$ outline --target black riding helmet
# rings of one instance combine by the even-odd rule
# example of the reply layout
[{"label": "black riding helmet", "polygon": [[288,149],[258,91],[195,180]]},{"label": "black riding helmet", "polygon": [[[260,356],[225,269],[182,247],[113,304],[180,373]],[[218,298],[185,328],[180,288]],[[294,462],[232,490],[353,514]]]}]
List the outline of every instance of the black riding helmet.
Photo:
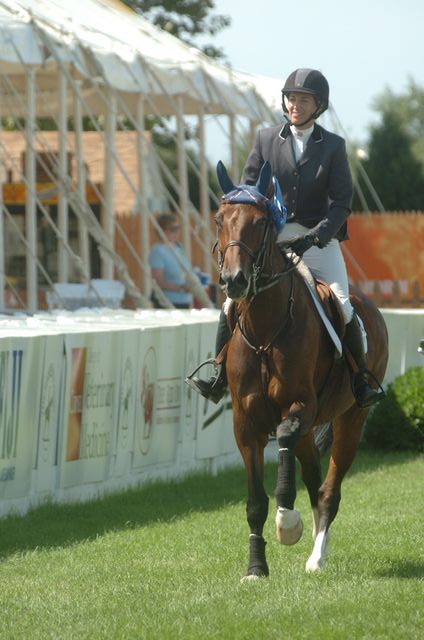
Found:
[{"label": "black riding helmet", "polygon": [[323,74],[317,70],[306,68],[301,68],[294,71],[288,76],[282,89],[282,108],[286,114],[288,111],[285,100],[290,92],[298,92],[311,94],[315,96],[318,104],[317,108],[312,117],[316,118],[324,112],[328,108],[329,100],[329,85]]}]

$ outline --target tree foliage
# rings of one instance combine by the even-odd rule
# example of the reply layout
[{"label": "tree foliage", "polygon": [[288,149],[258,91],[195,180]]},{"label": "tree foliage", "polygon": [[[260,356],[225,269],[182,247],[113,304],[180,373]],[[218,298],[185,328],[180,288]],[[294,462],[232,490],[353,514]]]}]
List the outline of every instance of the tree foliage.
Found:
[{"label": "tree foliage", "polygon": [[413,139],[403,123],[396,113],[388,109],[383,111],[381,123],[372,127],[370,140],[368,146],[368,159],[362,163],[386,210],[424,210],[424,171],[423,166],[417,158],[413,150]]},{"label": "tree foliage", "polygon": [[[190,45],[198,46],[196,40],[199,36],[208,35],[213,36],[221,30],[230,25],[230,16],[210,13],[215,9],[215,0],[122,0],[125,4],[150,21]],[[200,47],[206,55],[216,58],[224,58],[224,53],[213,44],[207,44]]]},{"label": "tree foliage", "polygon": [[374,109],[378,111],[383,115],[389,114],[393,114],[401,124],[405,132],[410,136],[412,149],[415,156],[422,166],[424,172],[424,87],[420,87],[413,79],[409,79],[406,92],[398,95],[387,89],[380,95],[375,98],[374,103]]}]

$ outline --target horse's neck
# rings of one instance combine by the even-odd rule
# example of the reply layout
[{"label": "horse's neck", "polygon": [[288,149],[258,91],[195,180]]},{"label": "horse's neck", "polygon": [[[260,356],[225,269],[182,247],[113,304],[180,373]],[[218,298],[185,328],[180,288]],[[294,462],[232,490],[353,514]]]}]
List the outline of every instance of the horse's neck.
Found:
[{"label": "horse's neck", "polygon": [[261,292],[248,301],[239,304],[238,311],[243,326],[249,333],[257,335],[259,339],[266,341],[279,325],[285,322],[287,315],[291,313],[291,305],[294,303],[290,300],[294,290],[293,282],[296,275],[292,272],[288,272],[273,286]]}]

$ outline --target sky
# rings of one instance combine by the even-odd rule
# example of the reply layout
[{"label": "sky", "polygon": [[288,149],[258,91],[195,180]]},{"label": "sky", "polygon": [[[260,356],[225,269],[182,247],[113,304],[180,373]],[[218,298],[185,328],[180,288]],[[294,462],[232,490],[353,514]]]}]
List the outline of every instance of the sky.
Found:
[{"label": "sky", "polygon": [[[229,15],[232,20],[231,26],[213,37],[214,44],[222,48],[233,68],[242,71],[281,78],[281,86],[290,72],[299,67],[314,67],[323,72],[330,84],[330,100],[348,138],[360,146],[365,145],[369,137],[369,127],[378,121],[378,115],[372,108],[373,100],[387,88],[397,95],[407,91],[409,77],[424,88],[424,0],[299,0],[288,2],[284,0],[215,0],[215,13]],[[321,123],[331,129],[330,122]]]}]

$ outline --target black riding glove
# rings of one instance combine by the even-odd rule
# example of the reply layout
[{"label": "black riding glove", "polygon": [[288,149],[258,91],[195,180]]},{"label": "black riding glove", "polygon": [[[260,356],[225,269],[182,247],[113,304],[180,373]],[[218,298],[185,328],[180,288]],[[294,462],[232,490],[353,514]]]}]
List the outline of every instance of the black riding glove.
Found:
[{"label": "black riding glove", "polygon": [[314,233],[309,233],[303,236],[298,236],[286,242],[285,246],[291,249],[295,253],[299,256],[301,256],[313,246],[320,246],[319,237]]}]

